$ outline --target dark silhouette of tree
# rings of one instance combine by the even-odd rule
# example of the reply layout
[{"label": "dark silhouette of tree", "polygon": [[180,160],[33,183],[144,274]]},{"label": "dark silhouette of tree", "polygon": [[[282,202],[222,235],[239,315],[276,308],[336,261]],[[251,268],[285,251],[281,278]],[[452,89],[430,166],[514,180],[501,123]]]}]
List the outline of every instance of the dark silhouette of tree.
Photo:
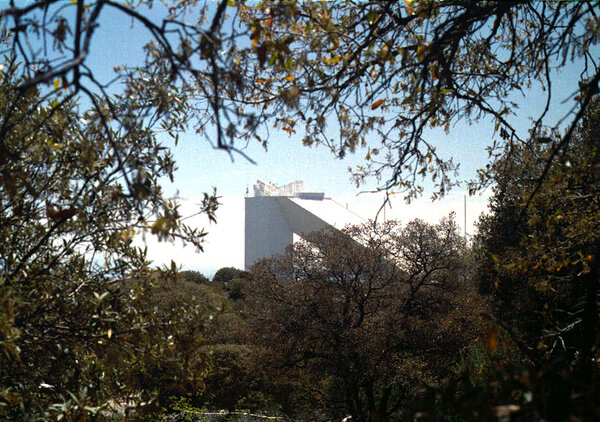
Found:
[{"label": "dark silhouette of tree", "polygon": [[597,364],[599,307],[598,267],[600,210],[598,205],[600,176],[598,140],[599,108],[597,98],[593,98],[588,110],[574,131],[569,149],[556,156],[556,164],[546,173],[540,189],[537,181],[546,170],[544,163],[554,152],[553,145],[539,145],[535,148],[514,148],[510,157],[498,162],[493,169],[493,177],[497,184],[491,202],[491,215],[482,217],[476,242],[481,266],[477,277],[495,305],[494,319],[505,335],[503,342],[517,344],[522,366],[497,360],[496,367],[522,374],[536,374],[529,378],[523,377],[517,385],[505,380],[501,385],[505,388],[526,393],[529,400],[511,398],[508,391],[500,400],[512,402],[521,417],[529,420],[539,417],[551,420],[565,420],[569,418],[594,419],[598,408],[597,388],[600,371]]},{"label": "dark silhouette of tree", "polygon": [[252,282],[249,288],[252,336],[265,351],[265,355],[274,369],[308,371],[329,384],[336,393],[324,404],[333,417],[351,414],[356,421],[387,420],[393,415],[408,416],[416,398],[426,382],[440,381],[450,375],[461,351],[477,337],[479,317],[477,294],[461,274],[461,253],[463,242],[452,219],[445,219],[433,226],[416,219],[402,228],[395,222],[388,222],[381,226],[366,225],[348,228],[341,233],[316,232],[290,247],[285,255],[261,261],[251,270]]},{"label": "dark silhouette of tree", "polygon": [[213,277],[212,281],[216,283],[226,283],[231,281],[234,279],[242,277],[245,273],[244,271],[233,267],[223,267],[218,270]]},{"label": "dark silhouette of tree", "polygon": [[210,281],[205,275],[200,272],[196,271],[183,271],[179,273],[179,274],[183,280],[184,278],[184,280],[200,284],[205,284],[210,282]]}]

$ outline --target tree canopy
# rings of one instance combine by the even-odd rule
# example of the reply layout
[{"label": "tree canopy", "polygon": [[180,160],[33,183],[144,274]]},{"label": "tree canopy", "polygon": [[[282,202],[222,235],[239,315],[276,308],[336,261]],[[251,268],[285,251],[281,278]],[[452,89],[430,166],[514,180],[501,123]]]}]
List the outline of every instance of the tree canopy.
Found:
[{"label": "tree canopy", "polygon": [[227,283],[233,280],[241,277],[244,275],[244,271],[238,269],[233,267],[223,267],[218,270],[213,277],[212,281],[218,283]]},{"label": "tree canopy", "polygon": [[598,125],[599,119],[598,98],[594,96],[588,110],[574,131],[569,150],[558,155],[555,164],[547,173],[542,184],[538,185],[539,176],[545,171],[544,163],[554,152],[552,146],[544,144],[533,147],[514,148],[510,156],[496,163],[492,170],[495,186],[491,202],[491,214],[481,217],[474,248],[482,265],[475,269],[482,291],[493,299],[495,309],[494,314],[499,326],[507,335],[506,343],[513,342],[518,348],[522,366],[510,365],[511,371],[537,373],[533,379],[519,381],[513,388],[532,392],[533,402],[514,401],[521,407],[521,416],[528,419],[539,417],[560,420],[570,417],[594,418],[598,403],[596,394],[599,372],[597,361],[599,307],[598,244],[598,181]]},{"label": "tree canopy", "polygon": [[349,414],[357,421],[385,420],[408,417],[414,409],[415,400],[426,382],[440,382],[451,374],[460,354],[478,335],[482,303],[463,277],[461,256],[463,243],[453,219],[445,219],[435,226],[417,219],[402,227],[394,220],[374,228],[371,224],[346,228],[341,232],[318,232],[307,235],[304,241],[295,243],[285,255],[260,262],[253,267],[249,288],[251,341],[261,347],[274,370],[280,369],[309,371],[316,379],[314,388],[328,390],[325,408],[330,417],[343,417]]},{"label": "tree canopy", "polygon": [[[149,17],[151,8],[163,6],[151,0],[125,3],[107,0],[85,2],[34,1],[26,5],[12,4],[0,12],[4,30],[13,36],[6,49],[24,61],[20,91],[33,86],[45,87],[43,98],[58,106],[79,95],[87,96],[103,118],[119,124],[143,117],[146,124],[160,124],[175,137],[187,127],[208,135],[215,133],[214,145],[232,151],[255,139],[267,146],[269,128],[274,126],[291,134],[303,129],[303,144],[326,144],[338,158],[361,147],[367,148],[365,163],[351,170],[357,183],[372,175],[378,179],[381,190],[405,190],[410,198],[422,191],[421,177],[429,175],[436,182],[438,195],[447,191],[456,181],[452,175],[457,165],[438,154],[432,127],[449,131],[457,121],[485,122],[495,128],[496,138],[488,140],[492,155],[504,151],[504,144],[544,142],[555,129],[567,128],[555,141],[546,165],[571,143],[573,132],[597,90],[600,75],[595,58],[598,39],[598,5],[593,2],[467,2],[419,0],[403,2],[247,2],[224,0],[214,3],[191,0],[166,4],[164,17]],[[106,11],[123,14],[146,31],[149,41],[145,48],[146,60],[137,66],[121,66],[115,79],[126,82],[122,95],[126,105],[115,107],[109,94],[117,86],[100,83],[86,59],[93,53],[95,30]],[[548,111],[557,94],[552,73],[569,63],[576,71],[580,86],[569,98],[571,111],[557,121],[550,121]],[[519,133],[514,126],[518,95],[532,86],[544,92],[547,105],[536,114],[528,134]],[[0,128],[0,140],[4,139],[15,120],[8,114]],[[470,187],[474,190],[489,180],[484,162],[479,177]]]},{"label": "tree canopy", "polygon": [[[597,92],[600,74],[595,61],[598,29],[597,4],[578,2],[447,2],[425,1],[389,2],[350,2],[337,3],[295,2],[262,2],[259,7],[247,8],[246,20],[252,23],[256,83],[260,88],[257,98],[275,108],[277,121],[282,128],[294,131],[304,126],[306,144],[318,143],[327,144],[339,158],[361,146],[367,147],[366,163],[352,170],[358,182],[371,175],[381,178],[381,189],[408,190],[409,197],[420,190],[420,176],[429,175],[437,182],[438,192],[443,194],[453,183],[452,172],[456,165],[437,155],[435,136],[429,129],[439,127],[449,131],[457,121],[483,121],[495,127],[497,139],[488,142],[493,155],[506,144],[537,142],[562,124],[569,128],[556,142],[548,161],[571,142],[573,131],[588,107],[592,95]],[[572,112],[559,121],[549,121],[547,111],[558,96],[552,82],[555,70],[573,61],[578,65],[579,90],[571,95]],[[529,134],[520,134],[513,125],[513,117],[518,114],[516,96],[532,85],[545,93],[547,106],[534,117]],[[487,180],[483,162],[481,178],[472,188]]]},{"label": "tree canopy", "polygon": [[[150,270],[144,249],[134,244],[133,237],[146,231],[162,238],[180,237],[200,247],[204,233],[181,223],[177,204],[164,197],[158,178],[173,174],[173,162],[170,153],[158,143],[153,132],[135,122],[114,129],[106,125],[94,109],[79,114],[74,97],[59,108],[40,102],[40,92],[34,86],[23,92],[18,59],[7,57],[0,73],[0,106],[3,124],[14,118],[4,139],[0,183],[0,284],[2,309],[0,313],[0,418],[17,420],[50,419],[84,420],[110,410],[109,403],[127,402],[128,397],[136,396],[136,405],[152,402],[156,387],[143,381],[154,364],[168,366],[168,362],[179,361],[181,341],[173,336],[180,330],[202,341],[200,322],[204,315],[201,305],[191,301],[191,295],[177,306],[163,307],[154,302],[155,289],[162,288],[169,276]],[[213,217],[215,201],[207,196],[202,210]],[[174,372],[168,375],[176,379],[184,375]],[[183,374],[190,368],[182,366]]]}]

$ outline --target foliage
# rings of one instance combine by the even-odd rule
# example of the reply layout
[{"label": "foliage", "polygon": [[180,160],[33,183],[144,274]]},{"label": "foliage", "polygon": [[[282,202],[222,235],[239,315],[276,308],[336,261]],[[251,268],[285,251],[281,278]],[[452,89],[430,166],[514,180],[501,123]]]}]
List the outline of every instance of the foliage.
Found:
[{"label": "foliage", "polygon": [[[230,412],[245,411],[275,415],[304,415],[310,419],[314,417],[312,399],[299,388],[300,382],[297,378],[287,378],[283,376],[276,376],[264,366],[262,357],[263,351],[247,342],[248,331],[244,298],[231,297],[231,293],[225,283],[196,284],[178,279],[177,283],[171,283],[167,289],[160,291],[155,299],[161,307],[168,309],[186,302],[197,303],[204,312],[205,318],[199,338],[189,337],[186,341],[180,359],[185,359],[179,366],[165,366],[149,374],[148,378],[159,390],[163,414],[175,414],[182,418],[202,409],[214,412],[225,410]],[[174,374],[182,374],[185,367],[189,372],[186,376],[173,379]],[[189,378],[195,373],[194,383]],[[189,405],[185,409],[182,404]]]},{"label": "foliage", "polygon": [[211,342],[212,333],[219,329],[220,323],[214,316],[221,310],[223,296],[201,284],[170,278],[155,286],[147,301],[141,305],[150,318],[163,315],[169,318],[168,324],[163,331],[164,338],[161,342],[167,344],[163,354],[146,354],[136,353],[135,359],[143,362],[142,370],[137,372],[128,380],[129,384],[140,389],[148,389],[154,393],[154,402],[144,413],[152,413],[164,406],[175,396],[195,396],[204,394],[207,388],[205,380],[212,368],[212,356],[207,347]]},{"label": "foliage", "polygon": [[183,280],[200,284],[206,284],[210,282],[210,280],[203,274],[201,272],[188,270],[190,271],[182,271],[178,274],[182,277]]},{"label": "foliage", "polygon": [[234,279],[242,277],[244,275],[244,271],[237,269],[233,267],[223,267],[218,270],[213,277],[212,281],[216,283],[225,283],[229,282]]},{"label": "foliage", "polygon": [[[557,129],[563,120],[550,121],[548,110],[555,95],[554,72],[569,63],[575,66],[580,88],[572,94],[573,105],[568,130],[554,146],[547,163],[571,142],[574,129],[588,108],[591,96],[597,92],[600,74],[593,56],[599,40],[598,5],[594,2],[475,2],[420,0],[401,2],[318,2],[265,0],[254,3],[226,0],[217,2],[140,0],[126,3],[108,0],[62,2],[37,0],[24,5],[7,7],[0,12],[3,28],[12,32],[13,41],[6,47],[24,62],[20,91],[36,86],[59,107],[83,94],[113,125],[126,125],[129,118],[144,116],[148,125],[159,124],[177,140],[180,132],[192,128],[206,136],[217,147],[239,152],[239,145],[254,139],[266,146],[272,125],[293,135],[303,126],[303,144],[325,144],[338,158],[365,146],[365,163],[351,170],[357,183],[375,175],[382,190],[405,190],[409,199],[422,192],[422,177],[431,176],[437,186],[437,194],[443,194],[456,182],[452,174],[458,165],[439,152],[435,140],[437,128],[448,131],[457,122],[484,122],[495,128],[495,140],[489,140],[492,153],[501,152],[505,144],[532,143],[548,129]],[[99,82],[96,70],[89,67],[89,59],[94,53],[95,30],[107,13],[125,16],[147,36],[144,63],[119,66],[111,83]],[[531,86],[545,90],[546,107],[535,116],[529,135],[518,134],[513,119],[518,113],[515,98]],[[9,115],[0,128],[1,143],[20,117]],[[483,167],[470,188],[476,189],[489,181],[489,175]],[[127,103],[124,114],[108,95],[112,89]],[[122,91],[116,82],[124,82]]]},{"label": "foliage", "polygon": [[[361,147],[367,148],[365,163],[351,170],[359,183],[367,176],[382,178],[381,189],[406,190],[409,199],[422,191],[421,178],[428,174],[437,183],[437,194],[444,194],[453,184],[452,173],[457,165],[439,153],[435,140],[437,128],[447,131],[457,122],[484,122],[495,128],[495,141],[488,141],[494,153],[505,144],[532,143],[544,134],[544,129],[558,127],[564,120],[549,121],[548,109],[557,89],[552,83],[553,72],[568,63],[575,66],[580,86],[575,93],[570,128],[552,148],[556,154],[572,141],[572,129],[580,122],[592,95],[597,92],[600,75],[594,54],[599,39],[598,4],[586,2],[477,2],[416,0],[403,2],[289,2],[263,1],[256,7],[243,8],[242,18],[251,25],[253,52],[246,57],[253,72],[245,72],[260,88],[252,100],[264,104],[276,121],[276,126],[291,133],[303,131],[305,145],[326,144],[339,158]],[[518,113],[515,98],[531,86],[545,90],[546,107],[535,115],[529,135],[518,134],[512,120]],[[473,190],[487,181],[487,172],[483,168]]]},{"label": "foliage", "polygon": [[[600,178],[598,163],[598,128],[600,111],[596,97],[573,135],[573,140],[568,148],[555,158],[555,164],[547,173],[542,184],[538,186],[539,175],[546,170],[543,164],[554,151],[553,146],[539,145],[535,148],[514,149],[506,160],[498,163],[494,170],[497,188],[492,199],[492,214],[481,220],[478,244],[486,268],[478,275],[497,304],[495,318],[507,334],[503,340],[519,347],[520,363],[509,362],[504,357],[495,360],[504,393],[499,398],[514,405],[516,416],[528,420],[539,418],[552,420],[597,418],[600,401],[597,394],[600,369],[597,362],[599,309],[598,304],[598,221],[598,185]],[[517,383],[509,381],[509,372],[520,374]],[[522,394],[510,395],[511,389]]]},{"label": "foliage", "polygon": [[507,256],[507,251],[519,247],[524,238],[532,234],[533,230],[528,224],[529,214],[523,206],[527,199],[527,194],[534,188],[536,179],[539,175],[539,166],[542,161],[540,145],[536,148],[514,148],[505,160],[500,161],[493,167],[493,176],[494,184],[489,202],[489,213],[481,216],[478,223],[478,231],[475,236],[473,246],[474,254],[473,271],[482,293],[494,297],[494,314],[501,318],[502,322],[518,333],[521,338],[527,338],[527,343],[535,343],[540,334],[539,330],[542,325],[542,315],[531,311],[543,307],[545,299],[543,293],[538,291],[529,283],[527,274],[520,274],[499,264],[500,260],[506,263],[511,262],[512,256]]},{"label": "foliage", "polygon": [[306,236],[305,241],[295,243],[284,256],[261,261],[252,270],[252,283],[249,289],[252,315],[249,321],[256,342],[267,351],[266,355],[273,368],[304,371],[331,385],[337,393],[324,403],[331,416],[338,417],[351,414],[354,420],[385,420],[392,415],[410,411],[410,407],[426,382],[445,379],[451,374],[455,359],[466,346],[476,338],[481,303],[467,281],[461,278],[461,252],[463,243],[453,219],[445,219],[433,227],[419,220],[412,221],[403,228],[391,221],[379,226],[369,225],[350,227],[341,232],[317,232]]},{"label": "foliage", "polygon": [[[231,128],[239,124],[253,126],[251,117],[239,113],[221,97],[220,92],[239,88],[241,74],[235,60],[235,44],[239,37],[235,33],[235,26],[231,25],[231,31],[223,30],[228,0],[220,1],[216,8],[211,6],[211,2],[196,0],[157,2],[153,0],[140,0],[129,2],[107,0],[66,2],[54,0],[46,1],[37,0],[26,4],[12,3],[0,11],[1,28],[12,33],[12,40],[1,52],[13,52],[23,63],[18,90],[23,91],[35,86],[44,93],[44,97],[60,109],[79,96],[85,97],[102,117],[105,125],[126,127],[130,120],[143,120],[147,127],[159,126],[177,141],[182,130],[192,127],[203,134],[208,126],[217,127],[215,143],[217,147],[233,151]],[[142,63],[124,63],[114,68],[114,78],[107,81],[102,80],[97,69],[90,68],[89,59],[101,46],[95,47],[96,29],[104,23],[103,16],[112,14],[127,18],[143,32],[142,39],[144,58]],[[0,142],[5,143],[10,130],[20,119],[29,117],[36,107],[32,107],[20,117],[7,114],[0,127]],[[109,94],[116,91],[121,104]],[[220,54],[228,48],[229,54]]]},{"label": "foliage", "polygon": [[280,400],[283,396],[274,397],[273,381],[261,366],[260,359],[252,348],[241,344],[215,344],[210,347],[211,359],[211,370],[205,379],[206,385],[206,394],[200,398],[199,403],[212,409],[225,409],[232,411],[246,409],[252,412],[259,412],[279,413],[281,409]]},{"label": "foliage", "polygon": [[248,274],[246,271],[241,270],[231,267],[225,267],[218,270],[213,277],[213,282],[220,283],[224,286],[222,287],[228,292],[230,300],[237,301],[246,298],[243,292]]},{"label": "foliage", "polygon": [[[160,177],[173,175],[172,157],[147,128],[135,121],[116,129],[108,127],[95,109],[77,114],[75,99],[68,100],[60,109],[43,101],[35,86],[23,91],[15,58],[7,57],[0,75],[0,113],[2,124],[12,125],[3,138],[0,180],[0,365],[0,417],[16,420],[49,419],[84,420],[106,414],[114,403],[146,404],[155,397],[155,385],[133,380],[153,366],[168,366],[181,359],[179,337],[193,331],[197,337],[204,318],[198,303],[182,302],[178,306],[166,308],[152,304],[150,298],[169,276],[149,270],[144,251],[133,244],[133,236],[149,231],[164,239],[179,237],[200,246],[204,233],[181,224],[177,203],[164,197],[158,182]],[[214,218],[215,198],[207,198],[202,211]]]}]

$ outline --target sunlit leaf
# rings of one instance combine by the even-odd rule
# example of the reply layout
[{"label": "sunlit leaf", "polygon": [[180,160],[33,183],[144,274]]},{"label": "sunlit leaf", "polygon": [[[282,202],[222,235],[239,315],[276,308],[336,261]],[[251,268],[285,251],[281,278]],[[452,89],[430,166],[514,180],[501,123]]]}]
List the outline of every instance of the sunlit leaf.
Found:
[{"label": "sunlit leaf", "polygon": [[487,340],[487,347],[490,352],[493,352],[497,347],[499,343],[499,336],[497,331],[495,328],[491,328],[493,329],[488,333]]},{"label": "sunlit leaf", "polygon": [[371,109],[374,110],[380,107],[385,101],[385,99],[380,99],[376,101],[371,105]]},{"label": "sunlit leaf", "polygon": [[329,58],[324,59],[324,62],[328,64],[332,64],[337,63],[341,60],[341,56],[337,55]]}]

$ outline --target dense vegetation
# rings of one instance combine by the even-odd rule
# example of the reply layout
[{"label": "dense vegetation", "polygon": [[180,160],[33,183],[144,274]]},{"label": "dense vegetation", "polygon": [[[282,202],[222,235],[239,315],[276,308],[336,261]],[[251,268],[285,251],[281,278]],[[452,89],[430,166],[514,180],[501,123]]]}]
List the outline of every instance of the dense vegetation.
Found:
[{"label": "dense vegetation", "polygon": [[[0,388],[0,419],[18,420],[160,419],[165,413],[204,408],[261,411],[302,420],[338,420],[350,415],[356,421],[427,420],[596,420],[600,419],[599,346],[600,219],[599,74],[596,55],[600,32],[599,5],[594,2],[312,2],[171,1],[49,0],[10,3],[0,11]],[[184,225],[176,199],[164,196],[159,179],[173,177],[176,162],[156,132],[167,132],[177,143],[180,133],[193,129],[232,154],[244,154],[239,145],[254,139],[268,146],[264,128],[275,127],[292,135],[303,126],[303,144],[326,144],[338,159],[365,147],[365,164],[351,170],[357,184],[374,175],[384,192],[404,192],[410,199],[421,192],[423,177],[431,176],[439,196],[455,184],[454,164],[439,156],[429,128],[450,129],[459,120],[491,125],[490,163],[484,163],[470,190],[492,185],[491,212],[480,220],[478,233],[471,242],[461,238],[451,217],[433,225],[419,221],[350,227],[339,233],[315,233],[291,247],[285,255],[260,262],[249,272],[224,267],[210,280],[196,272],[151,268],[135,239],[142,235],[184,240],[202,249],[205,232]],[[88,59],[99,46],[94,34],[107,12],[125,15],[148,34],[143,61],[116,67],[112,82],[100,81]],[[569,112],[552,122],[548,110],[557,96],[552,72],[568,63],[579,70]],[[516,131],[514,95],[529,86],[545,91],[547,105],[535,115],[527,135]],[[199,211],[214,220],[218,199],[215,193],[206,193]],[[332,140],[328,124],[340,136]]]}]

